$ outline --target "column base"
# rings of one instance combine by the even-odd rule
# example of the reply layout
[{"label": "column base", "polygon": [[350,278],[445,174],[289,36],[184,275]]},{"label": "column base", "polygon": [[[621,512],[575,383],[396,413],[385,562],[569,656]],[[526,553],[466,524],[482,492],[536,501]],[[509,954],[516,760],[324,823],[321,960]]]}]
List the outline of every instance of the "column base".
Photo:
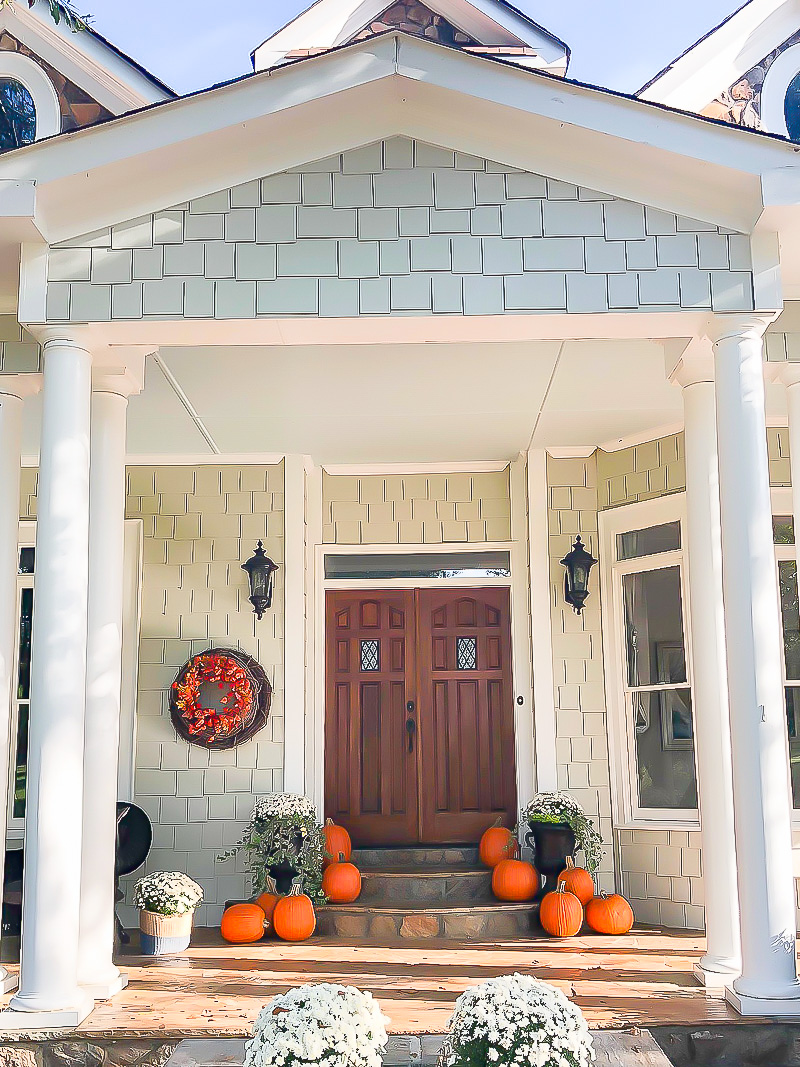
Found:
[{"label": "column base", "polygon": [[780,998],[770,998],[747,995],[737,992],[731,985],[725,989],[725,1000],[741,1015],[747,1017],[800,1018],[800,984],[796,989],[787,991],[787,996]]},{"label": "column base", "polygon": [[701,960],[694,964],[693,973],[697,982],[707,988],[712,989],[722,989],[729,985],[741,972],[740,968],[728,967],[724,968],[720,965],[706,964]]},{"label": "column base", "polygon": [[16,1031],[29,1030],[38,1030],[67,1029],[76,1027],[86,1019],[93,1009],[94,1001],[86,995],[76,1005],[52,1011],[38,1010],[29,1011],[9,1008],[0,1012],[0,1030]]},{"label": "column base", "polygon": [[81,983],[80,989],[96,1001],[102,1001],[109,1000],[124,989],[128,984],[128,977],[120,973],[116,977],[97,983]]}]

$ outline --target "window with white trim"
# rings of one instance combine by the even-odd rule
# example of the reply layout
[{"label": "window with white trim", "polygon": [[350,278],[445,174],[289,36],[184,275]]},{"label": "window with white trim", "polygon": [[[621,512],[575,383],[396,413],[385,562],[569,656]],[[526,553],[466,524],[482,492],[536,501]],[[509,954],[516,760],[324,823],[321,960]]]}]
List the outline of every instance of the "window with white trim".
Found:
[{"label": "window with white trim", "polygon": [[617,746],[617,779],[626,821],[695,823],[697,819],[697,788],[683,552],[682,518],[677,504],[655,501],[619,509],[620,515],[604,515],[606,563],[605,574],[611,585],[611,597],[606,599],[607,669],[614,673],[608,688],[615,723],[614,740]]},{"label": "window with white trim", "polygon": [[773,534],[778,572],[784,652],[783,659],[783,673],[793,807],[800,810],[800,607],[798,599],[798,581],[793,516],[775,514],[773,518]]},{"label": "window with white trim", "polygon": [[26,790],[27,753],[31,667],[31,643],[34,601],[35,551],[32,537],[30,543],[23,541],[18,550],[17,587],[17,615],[14,686],[12,694],[8,796],[7,830],[19,833],[24,825]]}]

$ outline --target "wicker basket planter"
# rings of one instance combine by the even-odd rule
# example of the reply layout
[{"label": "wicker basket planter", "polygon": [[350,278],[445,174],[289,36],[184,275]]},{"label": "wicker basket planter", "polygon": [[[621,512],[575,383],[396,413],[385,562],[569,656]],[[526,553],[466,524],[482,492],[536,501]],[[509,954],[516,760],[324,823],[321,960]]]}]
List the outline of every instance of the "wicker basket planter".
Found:
[{"label": "wicker basket planter", "polygon": [[139,920],[141,947],[141,954],[148,956],[170,955],[184,951],[190,943],[194,912],[190,911],[179,915],[168,916],[142,909],[139,914]]}]

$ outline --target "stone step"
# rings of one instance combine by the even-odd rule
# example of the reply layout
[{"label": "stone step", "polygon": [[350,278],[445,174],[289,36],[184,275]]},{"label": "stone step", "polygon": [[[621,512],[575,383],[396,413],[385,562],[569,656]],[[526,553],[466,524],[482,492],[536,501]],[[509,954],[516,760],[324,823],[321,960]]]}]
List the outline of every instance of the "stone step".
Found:
[{"label": "stone step", "polygon": [[491,871],[485,868],[477,869],[466,864],[437,870],[431,868],[416,870],[404,867],[368,869],[362,870],[362,890],[357,902],[391,905],[415,902],[480,901],[488,902],[494,900],[491,889]]},{"label": "stone step", "polygon": [[372,848],[358,848],[353,850],[352,860],[360,869],[393,868],[404,867],[413,869],[436,868],[447,866],[467,865],[476,868],[480,867],[477,845],[435,846]]},{"label": "stone step", "polygon": [[494,940],[520,936],[542,935],[538,923],[538,905],[491,903],[461,901],[442,906],[429,904],[386,906],[358,902],[350,905],[327,905],[316,908],[318,933],[354,939],[376,938],[386,941],[425,938],[438,938],[464,941]]}]

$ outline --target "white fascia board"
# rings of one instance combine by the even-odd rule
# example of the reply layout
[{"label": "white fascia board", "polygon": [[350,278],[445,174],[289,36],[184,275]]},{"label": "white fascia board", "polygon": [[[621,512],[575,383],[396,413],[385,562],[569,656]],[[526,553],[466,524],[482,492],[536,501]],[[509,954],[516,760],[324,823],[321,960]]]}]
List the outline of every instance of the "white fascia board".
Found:
[{"label": "white fascia board", "polygon": [[[313,5],[257,48],[252,55],[255,71],[267,70],[279,64],[291,51],[313,48],[333,48],[344,44],[386,9],[387,0],[351,0],[350,6],[344,6],[340,0],[319,0]],[[535,48],[549,66],[567,65],[567,51],[563,43],[498,0],[434,0],[437,11],[465,33],[485,45],[525,46]]]},{"label": "white fascia board", "polygon": [[800,2],[796,0],[752,0],[689,50],[637,94],[641,99],[658,102],[684,110],[697,112],[709,104],[720,92],[729,87],[796,31],[800,22]]},{"label": "white fascia board", "polygon": [[91,128],[20,149],[0,158],[0,179],[37,181],[37,221],[52,243],[194,197],[394,135],[403,134],[735,229],[749,231],[762,213],[761,174],[796,164],[796,145],[693,117],[402,35],[391,33]]},{"label": "white fascia board", "polygon": [[16,3],[13,8],[5,7],[0,11],[0,32],[4,29],[115,115],[173,98],[173,94],[155,79],[148,78],[144,72],[91,32],[82,31],[74,33],[64,26],[40,18],[23,3]]}]

